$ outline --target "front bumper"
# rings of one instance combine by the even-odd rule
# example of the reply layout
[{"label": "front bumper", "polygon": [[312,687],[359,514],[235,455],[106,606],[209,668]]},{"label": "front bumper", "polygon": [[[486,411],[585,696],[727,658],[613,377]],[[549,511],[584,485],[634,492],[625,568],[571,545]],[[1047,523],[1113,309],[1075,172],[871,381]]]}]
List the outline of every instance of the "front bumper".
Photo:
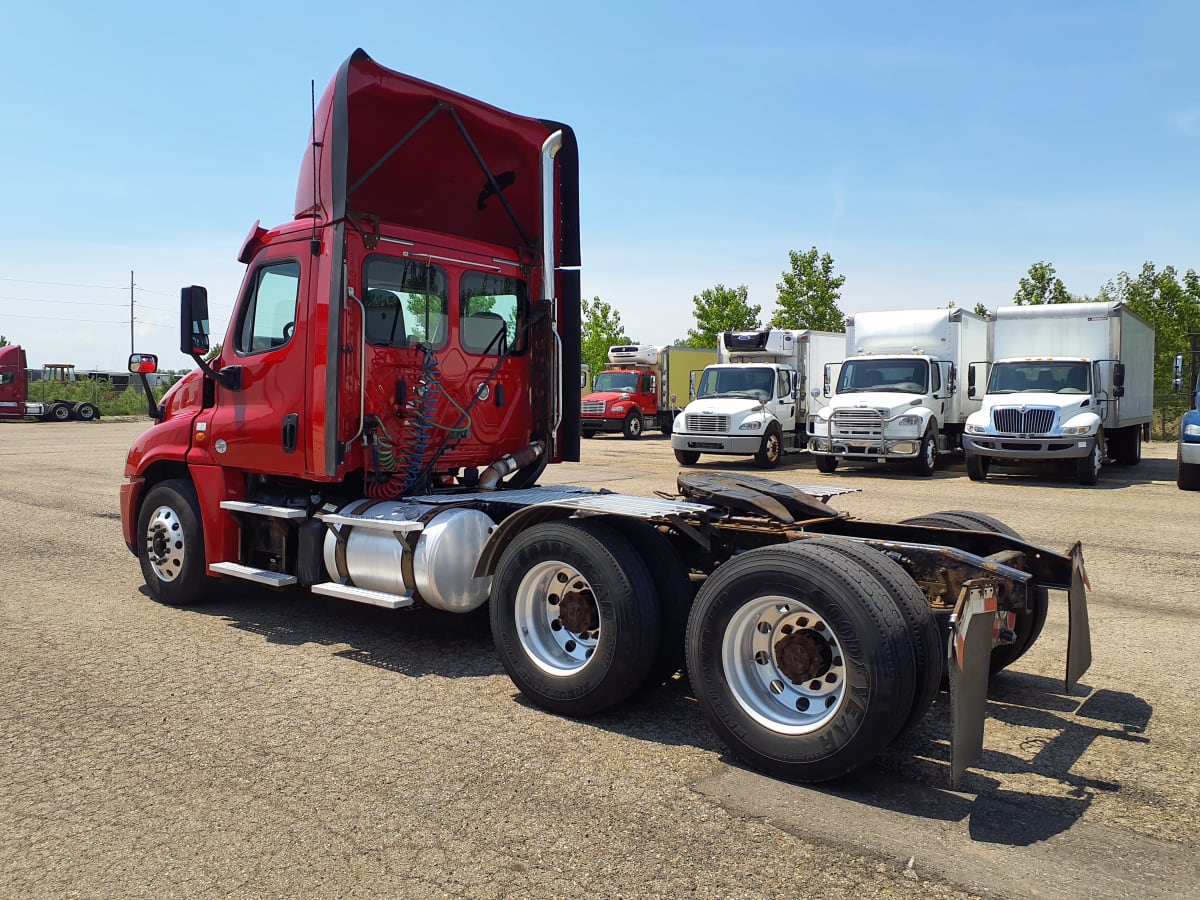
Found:
[{"label": "front bumper", "polygon": [[1181,442],[1178,445],[1178,461],[1183,464],[1188,465],[1200,465],[1200,442]]},{"label": "front bumper", "polygon": [[1025,460],[1047,460],[1072,459],[1086,457],[1092,453],[1096,443],[1096,436],[1043,436],[1022,438],[1013,436],[971,434],[964,432],[962,436],[963,447],[966,452],[994,458]]},{"label": "front bumper", "polygon": [[743,436],[739,435],[682,433],[674,430],[671,437],[671,445],[674,450],[735,455],[751,455],[757,453],[762,445],[762,431]]},{"label": "front bumper", "polygon": [[625,417],[617,418],[581,417],[580,422],[580,427],[582,431],[591,432],[620,432],[623,428]]},{"label": "front bumper", "polygon": [[915,437],[871,439],[870,441],[849,441],[836,437],[810,436],[808,446],[809,452],[850,459],[884,460],[893,459],[914,459],[920,454],[920,439]]}]

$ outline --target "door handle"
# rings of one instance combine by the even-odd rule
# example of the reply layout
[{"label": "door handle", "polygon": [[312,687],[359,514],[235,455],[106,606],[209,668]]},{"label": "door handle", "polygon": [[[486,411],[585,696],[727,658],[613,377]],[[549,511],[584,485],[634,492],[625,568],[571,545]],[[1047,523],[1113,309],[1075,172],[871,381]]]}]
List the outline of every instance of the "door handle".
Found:
[{"label": "door handle", "polygon": [[298,413],[291,413],[284,417],[282,427],[282,446],[285,453],[290,454],[296,450],[298,435]]}]

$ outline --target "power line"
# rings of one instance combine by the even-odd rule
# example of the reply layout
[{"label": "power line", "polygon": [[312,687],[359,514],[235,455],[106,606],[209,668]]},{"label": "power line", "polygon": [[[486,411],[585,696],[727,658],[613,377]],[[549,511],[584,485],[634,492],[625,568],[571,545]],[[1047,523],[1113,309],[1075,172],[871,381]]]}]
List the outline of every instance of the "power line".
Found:
[{"label": "power line", "polygon": [[65,286],[87,288],[101,289],[126,290],[128,286],[121,286],[99,285],[30,280],[7,277],[0,277],[0,281],[57,286]]},{"label": "power line", "polygon": [[0,318],[21,318],[45,321],[80,322],[123,325],[127,324],[127,320],[116,321],[110,320],[92,320],[72,318],[64,318],[26,315],[20,314],[4,313]]},{"label": "power line", "polygon": [[49,299],[7,296],[0,296],[0,300],[39,303],[57,303],[83,305],[121,307],[125,308],[125,303],[105,303],[93,301],[75,301],[59,299]]}]

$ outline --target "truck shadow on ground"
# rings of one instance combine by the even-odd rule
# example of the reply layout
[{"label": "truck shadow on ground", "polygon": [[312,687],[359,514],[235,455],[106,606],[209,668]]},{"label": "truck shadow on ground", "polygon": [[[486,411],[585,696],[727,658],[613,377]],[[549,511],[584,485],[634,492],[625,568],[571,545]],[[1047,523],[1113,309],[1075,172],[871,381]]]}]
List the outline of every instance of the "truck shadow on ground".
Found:
[{"label": "truck shadow on ground", "polygon": [[1049,486],[1071,488],[1088,491],[1121,489],[1133,485],[1164,481],[1175,482],[1178,466],[1175,459],[1143,458],[1136,466],[1122,466],[1109,461],[1102,467],[1098,483],[1093,486],[1078,485],[1073,467],[1061,466],[993,467],[988,474],[988,481],[1008,485],[1042,487]]},{"label": "truck shadow on ground", "polygon": [[[948,694],[942,693],[917,729],[863,769],[834,783],[813,786],[780,782],[780,789],[819,793],[927,820],[968,822],[972,840],[1015,846],[1029,845],[1070,829],[1089,808],[1096,794],[1120,791],[1121,783],[1072,772],[1072,768],[1098,739],[1150,743],[1145,734],[1153,709],[1131,693],[1080,687],[1066,695],[1060,680],[1008,671],[993,678],[988,702],[989,729],[1007,731],[1008,746],[989,745],[955,790],[949,788],[950,722]],[[408,677],[507,678],[493,648],[486,608],[464,616],[427,609],[389,611],[291,590],[278,592],[236,581],[224,584],[210,603],[178,610],[178,615],[210,615],[273,644],[298,647],[309,643],[329,648],[332,655]],[[619,709],[583,721],[585,725],[648,743],[691,747],[716,754],[728,765],[745,768],[717,739],[705,721],[686,677],[678,674],[664,685],[644,691]],[[533,707],[511,684],[511,702]],[[1011,728],[1029,730],[1014,746]],[[1030,791],[1014,788],[1013,783],[1028,784],[1031,777],[1037,779]]]}]

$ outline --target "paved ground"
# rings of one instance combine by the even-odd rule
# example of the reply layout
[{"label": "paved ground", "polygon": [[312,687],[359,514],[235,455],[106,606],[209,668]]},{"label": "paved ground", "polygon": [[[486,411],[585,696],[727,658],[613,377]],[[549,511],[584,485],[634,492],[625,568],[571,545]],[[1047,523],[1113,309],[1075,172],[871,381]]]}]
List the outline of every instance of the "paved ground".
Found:
[{"label": "paved ground", "polygon": [[[775,472],[779,480],[861,488],[834,504],[857,515],[891,520],[942,509],[977,509],[1006,520],[1034,542],[1061,550],[1082,537],[1092,584],[1093,668],[1070,697],[1061,691],[1065,615],[1055,602],[1042,641],[993,687],[984,758],[957,792],[946,791],[948,721],[940,701],[915,735],[852,780],[821,791],[780,783],[735,766],[705,726],[684,682],[669,686],[622,712],[585,723],[561,719],[527,706],[499,668],[483,618],[384,610],[228,582],[210,605],[181,611],[156,604],[143,593],[137,563],[121,543],[116,498],[125,450],[145,422],[1,425],[0,447],[0,896],[314,895],[433,896],[1176,896],[1195,890],[1200,829],[1198,616],[1197,497],[1174,488],[1173,445],[1153,445],[1136,469],[1107,468],[1098,488],[1079,488],[1067,477],[1002,476],[971,484],[958,464],[928,478],[851,469],[823,477],[802,457]],[[672,489],[678,468],[661,435],[634,442],[611,436],[584,442],[584,462],[552,469],[548,480],[595,484],[636,494]],[[737,464],[704,458],[701,466],[729,470]]]}]

